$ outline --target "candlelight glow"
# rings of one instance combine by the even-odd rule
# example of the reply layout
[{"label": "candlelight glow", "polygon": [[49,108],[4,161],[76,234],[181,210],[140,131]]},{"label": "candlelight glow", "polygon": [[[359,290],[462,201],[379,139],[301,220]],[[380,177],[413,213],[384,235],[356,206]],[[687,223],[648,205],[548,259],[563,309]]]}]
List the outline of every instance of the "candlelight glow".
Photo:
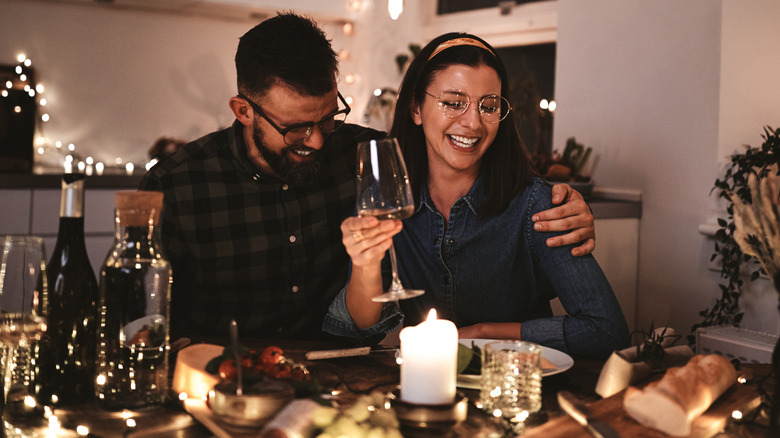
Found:
[{"label": "candlelight glow", "polygon": [[437,313],[434,307],[429,312],[429,314],[427,318],[427,321],[433,321],[437,319]]},{"label": "candlelight glow", "polygon": [[388,11],[392,20],[397,20],[403,11],[403,0],[388,0]]}]

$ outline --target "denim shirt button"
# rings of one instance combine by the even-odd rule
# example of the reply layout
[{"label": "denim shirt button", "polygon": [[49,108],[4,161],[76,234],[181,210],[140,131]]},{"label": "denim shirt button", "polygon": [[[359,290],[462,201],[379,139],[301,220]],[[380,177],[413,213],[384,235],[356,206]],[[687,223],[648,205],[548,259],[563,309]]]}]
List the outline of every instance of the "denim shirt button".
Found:
[{"label": "denim shirt button", "polygon": [[455,243],[455,239],[450,239],[449,238],[448,243],[451,245]]}]

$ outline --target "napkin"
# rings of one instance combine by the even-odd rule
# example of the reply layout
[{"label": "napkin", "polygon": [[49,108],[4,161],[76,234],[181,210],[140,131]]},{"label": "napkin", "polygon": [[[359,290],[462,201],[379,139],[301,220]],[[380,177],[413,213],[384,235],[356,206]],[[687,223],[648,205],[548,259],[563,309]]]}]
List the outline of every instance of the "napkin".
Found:
[{"label": "napkin", "polygon": [[[606,362],[601,371],[596,387],[596,393],[605,398],[613,395],[632,385],[636,384],[649,376],[654,369],[644,361],[637,361],[637,347],[633,346],[625,349],[613,352]],[[693,352],[688,345],[671,346],[675,339],[675,333],[674,329],[667,327],[656,328],[655,333],[659,336],[665,329],[665,337],[661,344],[665,351],[659,369],[666,369],[670,367],[684,365],[693,356]]]},{"label": "napkin", "polygon": [[282,409],[263,429],[260,434],[261,438],[304,438],[309,437],[313,427],[313,418],[315,410],[321,405],[310,399],[295,399]]}]

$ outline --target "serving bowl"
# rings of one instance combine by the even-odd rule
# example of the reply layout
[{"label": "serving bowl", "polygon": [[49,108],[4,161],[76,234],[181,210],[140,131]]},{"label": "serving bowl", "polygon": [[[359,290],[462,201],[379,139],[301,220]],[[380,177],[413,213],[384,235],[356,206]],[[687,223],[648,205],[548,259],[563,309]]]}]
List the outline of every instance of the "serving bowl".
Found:
[{"label": "serving bowl", "polygon": [[277,412],[294,398],[294,389],[289,383],[272,379],[265,379],[243,388],[242,395],[236,395],[236,382],[232,380],[224,380],[215,385],[213,390],[209,392],[209,403],[213,413],[218,420],[228,426],[243,428],[259,428],[269,421]]}]

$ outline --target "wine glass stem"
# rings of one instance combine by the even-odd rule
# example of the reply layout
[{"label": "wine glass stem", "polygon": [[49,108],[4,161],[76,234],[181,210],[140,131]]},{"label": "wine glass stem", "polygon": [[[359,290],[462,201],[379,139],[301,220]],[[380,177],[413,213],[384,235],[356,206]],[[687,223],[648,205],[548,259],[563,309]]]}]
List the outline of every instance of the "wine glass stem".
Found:
[{"label": "wine glass stem", "polygon": [[390,287],[390,291],[399,291],[404,289],[401,283],[398,275],[397,266],[396,255],[394,247],[394,244],[391,243],[389,250],[392,272],[392,282]]}]

